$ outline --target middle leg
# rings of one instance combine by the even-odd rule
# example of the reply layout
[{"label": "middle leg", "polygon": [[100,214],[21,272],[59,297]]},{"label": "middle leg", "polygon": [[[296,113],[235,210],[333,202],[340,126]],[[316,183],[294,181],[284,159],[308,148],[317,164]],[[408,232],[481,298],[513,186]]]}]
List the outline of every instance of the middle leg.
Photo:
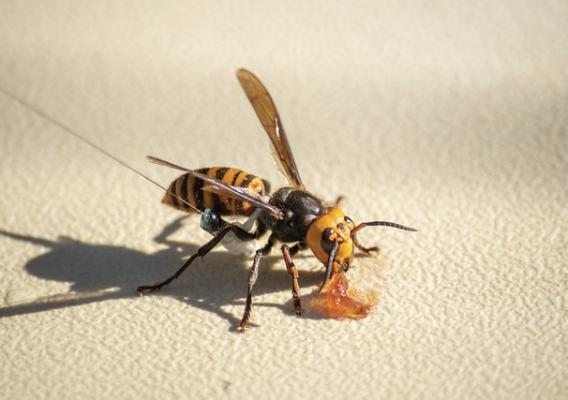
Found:
[{"label": "middle leg", "polygon": [[256,282],[258,275],[258,270],[262,257],[269,253],[274,243],[274,238],[270,236],[265,246],[261,249],[257,250],[254,258],[253,264],[249,273],[248,282],[247,296],[244,313],[238,330],[242,332],[244,331],[250,318],[251,311],[252,307],[252,291]]}]

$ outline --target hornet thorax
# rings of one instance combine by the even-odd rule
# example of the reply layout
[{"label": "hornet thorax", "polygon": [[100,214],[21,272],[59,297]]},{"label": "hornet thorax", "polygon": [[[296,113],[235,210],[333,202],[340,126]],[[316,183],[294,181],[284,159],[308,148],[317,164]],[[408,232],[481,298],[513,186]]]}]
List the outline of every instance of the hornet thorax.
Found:
[{"label": "hornet thorax", "polygon": [[262,222],[266,224],[272,232],[275,239],[279,241],[287,243],[292,242],[304,241],[309,225],[316,219],[324,213],[326,208],[320,200],[306,191],[286,187],[277,190],[271,197],[270,203],[284,211],[285,216],[283,220],[277,220],[265,214],[261,217]]}]

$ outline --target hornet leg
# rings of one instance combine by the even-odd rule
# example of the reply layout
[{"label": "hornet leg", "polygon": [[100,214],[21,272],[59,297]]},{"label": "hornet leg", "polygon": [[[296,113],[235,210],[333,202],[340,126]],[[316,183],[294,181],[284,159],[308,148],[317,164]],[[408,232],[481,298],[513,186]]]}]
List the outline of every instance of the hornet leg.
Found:
[{"label": "hornet leg", "polygon": [[380,252],[380,248],[377,246],[368,247],[368,248],[361,245],[357,238],[355,234],[354,234],[350,236],[353,242],[353,243],[358,250],[367,255],[368,255],[372,252],[376,252],[377,254]]},{"label": "hornet leg", "polygon": [[255,255],[251,269],[249,273],[248,281],[247,296],[245,308],[238,330],[243,333],[250,318],[252,306],[252,291],[256,282],[258,275],[258,270],[262,257],[268,254],[273,246],[274,240],[272,236],[270,236],[266,245],[262,248],[256,251]]},{"label": "hornet leg", "polygon": [[[298,279],[299,277],[297,270],[291,258],[291,249],[286,245],[282,245],[281,249],[288,273],[292,279],[292,294],[295,311],[297,316],[301,316],[302,312],[300,297],[300,291]],[[297,247],[299,249],[299,245],[295,245],[293,249]]]},{"label": "hornet leg", "polygon": [[[219,231],[215,237],[198,249],[196,253],[191,256],[176,272],[176,273],[165,280],[154,285],[146,286],[141,286],[137,288],[137,292],[141,295],[154,292],[159,290],[176,279],[188,268],[196,258],[205,256],[220,242],[227,233],[232,232],[242,234],[242,229],[236,226],[228,225],[228,226]],[[247,231],[246,234],[251,235]]]}]

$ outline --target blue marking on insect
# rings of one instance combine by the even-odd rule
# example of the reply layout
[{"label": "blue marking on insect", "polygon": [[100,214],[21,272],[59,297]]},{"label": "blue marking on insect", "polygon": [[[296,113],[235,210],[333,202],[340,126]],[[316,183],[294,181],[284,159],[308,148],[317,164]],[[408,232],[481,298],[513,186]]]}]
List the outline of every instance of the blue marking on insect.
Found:
[{"label": "blue marking on insect", "polygon": [[223,221],[219,214],[214,211],[215,210],[209,209],[205,209],[201,217],[200,227],[209,233],[214,234],[220,230],[223,225]]}]

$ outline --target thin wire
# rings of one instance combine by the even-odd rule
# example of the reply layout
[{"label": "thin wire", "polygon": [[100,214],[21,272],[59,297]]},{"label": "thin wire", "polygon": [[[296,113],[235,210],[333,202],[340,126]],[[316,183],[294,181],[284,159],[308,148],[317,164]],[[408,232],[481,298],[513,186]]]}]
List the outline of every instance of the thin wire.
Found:
[{"label": "thin wire", "polygon": [[181,198],[174,193],[151,178],[145,175],[128,164],[96,144],[87,139],[63,123],[58,121],[37,108],[28,103],[0,87],[0,91],[6,96],[25,108],[33,112],[37,115],[69,134],[115,161],[131,171],[142,177],[171,195],[198,213],[203,214],[203,212],[184,199]]}]

